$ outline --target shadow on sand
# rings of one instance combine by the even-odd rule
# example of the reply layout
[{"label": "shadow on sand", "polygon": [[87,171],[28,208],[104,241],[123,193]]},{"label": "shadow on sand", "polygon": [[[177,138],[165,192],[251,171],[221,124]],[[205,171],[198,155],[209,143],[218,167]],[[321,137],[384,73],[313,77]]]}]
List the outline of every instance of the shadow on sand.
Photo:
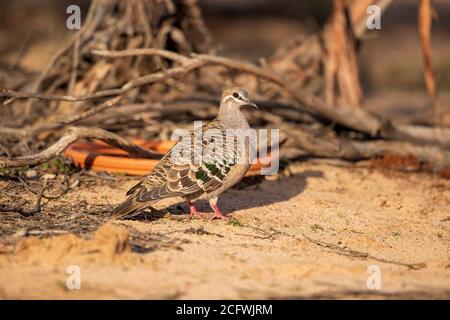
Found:
[{"label": "shadow on sand", "polygon": [[[225,192],[220,196],[219,205],[222,210],[225,214],[230,214],[236,211],[265,206],[275,203],[288,200],[302,193],[307,187],[309,178],[324,178],[323,172],[315,170],[307,170],[303,172],[295,174],[289,177],[275,180],[265,180],[259,184],[238,190],[234,188]],[[168,207],[158,211],[147,211],[133,217],[130,219],[137,220],[145,220],[150,221],[159,219],[169,212],[173,215],[186,215],[188,210],[185,202],[178,202]],[[196,206],[200,211],[207,212],[212,212],[206,200],[200,200],[195,202]]]}]

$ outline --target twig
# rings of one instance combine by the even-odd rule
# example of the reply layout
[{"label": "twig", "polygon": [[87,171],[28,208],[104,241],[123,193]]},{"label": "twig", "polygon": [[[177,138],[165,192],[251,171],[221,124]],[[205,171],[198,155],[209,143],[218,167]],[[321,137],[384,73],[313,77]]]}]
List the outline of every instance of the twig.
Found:
[{"label": "twig", "polygon": [[27,137],[29,135],[29,131],[25,130],[27,129],[19,128],[14,128],[0,127],[0,134],[4,135],[8,135],[15,136],[21,138]]},{"label": "twig", "polygon": [[102,19],[105,12],[105,8],[103,6],[100,1],[93,1],[86,18],[86,22],[83,24],[83,28],[77,33],[71,37],[63,47],[55,54],[47,65],[34,82],[32,86],[32,92],[36,93],[39,89],[42,82],[48,74],[52,68],[61,56],[67,52],[74,44],[78,40],[83,38],[87,38],[91,36],[95,29]]},{"label": "twig", "polygon": [[283,87],[285,87],[285,83],[279,76],[272,72],[266,70],[253,64],[239,61],[224,57],[219,56],[202,54],[198,55],[196,54],[191,55],[196,59],[207,62],[210,64],[215,64],[224,66],[229,68],[239,70],[248,73],[253,74],[259,77],[270,81]]},{"label": "twig", "polygon": [[428,93],[433,103],[434,121],[437,126],[439,122],[438,114],[439,115],[437,94],[436,89],[436,82],[434,77],[432,64],[430,43],[431,41],[431,30],[433,11],[433,5],[431,0],[420,0],[419,9],[419,22],[418,20],[419,27],[419,31],[421,42],[422,52],[424,63],[424,75],[426,87]]},{"label": "twig", "polygon": [[69,95],[72,92],[76,82],[78,71],[79,60],[80,50],[80,41],[79,36],[75,41],[73,45],[73,55],[72,68],[71,75],[68,87],[68,91]]},{"label": "twig", "polygon": [[119,51],[99,50],[93,50],[92,54],[105,57],[127,57],[147,55],[150,56],[160,56],[167,59],[178,62],[182,64],[186,64],[192,60],[187,57],[175,52],[161,49],[151,48],[143,48],[139,49],[131,49]]},{"label": "twig", "polygon": [[[425,267],[425,263],[406,263],[377,257],[367,252],[360,251],[348,248],[344,248],[332,243],[328,243],[321,240],[314,239],[310,237],[302,231],[300,231],[301,237],[309,242],[321,247],[326,248],[337,254],[366,260],[369,259],[389,264],[392,264],[406,267],[410,269],[416,270],[421,269]],[[300,240],[302,239],[295,236],[285,232],[270,228],[269,230],[273,232]]]},{"label": "twig", "polygon": [[[65,185],[61,192],[57,195],[53,196],[54,195],[45,195],[45,191],[42,195],[42,199],[43,198],[47,200],[57,200],[62,197],[72,188],[70,184],[69,185],[69,180],[67,175],[64,176],[64,180],[63,182]],[[19,180],[25,187],[25,188],[34,194],[39,194],[39,190],[37,193],[31,186],[29,186],[25,180],[20,177],[19,176]],[[48,183],[45,179],[44,184],[44,185],[40,187],[46,189],[48,188]]]},{"label": "twig", "polygon": [[304,239],[313,244],[325,248],[330,249],[334,253],[338,254],[366,260],[367,259],[371,259],[385,263],[398,265],[407,267],[414,270],[420,269],[425,267],[424,263],[405,263],[387,259],[383,258],[379,258],[374,256],[369,253],[347,248],[340,247],[332,243],[328,243],[320,240],[314,239],[310,237],[302,231],[300,231],[301,238],[286,232],[278,230],[272,227],[267,230],[254,226],[247,224],[243,225],[262,234],[267,238],[271,238],[275,235],[282,235],[296,239],[300,241]]},{"label": "twig", "polygon": [[391,264],[402,266],[406,267],[410,269],[415,270],[421,269],[425,267],[425,263],[406,263],[398,261],[382,258],[377,257],[367,252],[364,252],[352,249],[339,247],[338,245],[311,238],[303,232],[301,232],[302,237],[308,241],[316,245],[329,249],[333,252],[337,254],[363,259],[370,259],[381,262]]},{"label": "twig", "polygon": [[49,229],[51,230],[28,230],[26,231],[26,235],[37,235],[62,234],[66,234],[70,232],[66,230],[53,230]]},{"label": "twig", "polygon": [[9,151],[1,144],[0,145],[0,151],[1,151],[5,154],[7,158],[11,158],[11,155]]},{"label": "twig", "polygon": [[5,212],[3,213],[10,212],[16,212],[25,217],[28,217],[40,212],[41,212],[41,204],[44,192],[46,187],[42,187],[38,193],[34,208],[30,210],[28,210],[18,207],[10,207],[4,206],[0,203],[0,212]]},{"label": "twig", "polygon": [[83,139],[94,139],[101,140],[109,144],[124,150],[136,156],[148,158],[160,158],[160,154],[143,148],[126,140],[119,136],[110,132],[97,128],[74,127],[70,127],[58,141],[46,149],[36,154],[9,159],[5,157],[0,157],[0,168],[5,168],[18,167],[28,165],[35,165],[43,163],[57,156],[65,150],[69,145],[78,140]]},{"label": "twig", "polygon": [[23,58],[27,52],[29,50],[32,38],[32,33],[30,30],[26,35],[21,45],[18,53],[14,63],[13,62],[12,68],[13,70],[18,68],[19,67],[21,63]]},{"label": "twig", "polygon": [[91,117],[108,109],[114,106],[120,101],[122,100],[123,96],[119,96],[108,100],[86,111],[81,113],[68,116],[64,118],[56,119],[54,123],[48,124],[42,124],[35,126],[31,126],[25,129],[11,128],[0,128],[0,133],[8,134],[22,137],[31,136],[37,132],[48,130],[52,130],[76,123]]},{"label": "twig", "polygon": [[55,124],[52,124],[48,126],[38,127],[36,131],[43,129],[49,130],[50,129],[55,129],[61,127],[65,125],[73,124],[80,121],[91,117],[98,113],[102,112],[114,106],[122,99],[122,95],[117,97],[113,98],[106,101],[101,104],[86,111],[81,113],[65,117],[66,118],[57,119]]},{"label": "twig", "polygon": [[[107,1],[101,1],[93,0],[86,17],[86,21],[83,25],[82,29],[71,37],[67,42],[51,59],[44,69],[34,81],[31,86],[31,93],[37,93],[40,88],[42,83],[55,65],[64,54],[74,45],[76,41],[80,41],[79,45],[81,46],[86,39],[90,38],[103,18],[106,11],[106,7]],[[24,114],[27,119],[31,111],[33,100],[29,100],[26,106]],[[15,98],[11,98],[6,103],[12,102]]]},{"label": "twig", "polygon": [[71,102],[91,100],[111,96],[122,95],[137,87],[163,81],[168,78],[183,75],[206,65],[207,61],[193,60],[192,61],[181,66],[174,67],[167,70],[142,76],[132,80],[123,85],[121,88],[103,90],[90,94],[77,96],[69,95],[52,95],[40,93],[26,92],[21,92],[10,90],[4,90],[0,91],[0,98],[4,98],[6,97],[18,99],[28,99],[33,98],[52,101],[69,101]]}]

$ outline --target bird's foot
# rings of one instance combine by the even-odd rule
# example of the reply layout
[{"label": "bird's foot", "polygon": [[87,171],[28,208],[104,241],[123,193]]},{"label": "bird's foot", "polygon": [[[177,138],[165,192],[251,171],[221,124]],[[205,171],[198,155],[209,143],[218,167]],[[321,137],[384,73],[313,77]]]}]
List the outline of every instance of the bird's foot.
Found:
[{"label": "bird's foot", "polygon": [[198,211],[192,202],[189,202],[189,208],[190,212],[189,215],[189,219],[191,219],[195,217],[198,218],[202,219],[206,219],[207,215],[207,213],[202,213]]},{"label": "bird's foot", "polygon": [[212,219],[221,219],[228,220],[232,217],[229,215],[225,215],[220,209],[217,205],[209,203],[214,212],[214,215]]}]

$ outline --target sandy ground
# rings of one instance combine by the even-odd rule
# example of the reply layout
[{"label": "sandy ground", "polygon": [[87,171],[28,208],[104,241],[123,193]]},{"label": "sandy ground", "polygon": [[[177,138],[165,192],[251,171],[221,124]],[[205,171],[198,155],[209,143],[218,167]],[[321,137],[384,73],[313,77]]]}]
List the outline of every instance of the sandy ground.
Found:
[{"label": "sandy ground", "polygon": [[[318,163],[304,163],[291,166],[289,176],[271,177],[262,183],[240,190],[231,190],[222,196],[220,203],[225,212],[234,212],[231,222],[215,220],[190,220],[178,210],[169,210],[155,216],[151,214],[136,220],[106,222],[93,234],[83,237],[67,234],[47,238],[23,237],[14,245],[0,245],[0,298],[49,298],[68,299],[91,298],[154,298],[201,299],[305,298],[450,298],[450,181],[426,174],[394,173],[351,166],[347,167]],[[108,183],[103,186],[79,187],[59,201],[57,205],[86,201],[94,205],[116,204],[122,200],[125,192],[136,180],[129,180],[125,183]],[[80,266],[81,289],[67,289],[68,269],[71,265]],[[367,289],[368,269],[373,264],[380,269],[381,289]],[[147,248],[133,246],[133,234],[149,237]],[[179,201],[174,199],[159,203],[158,209]]]},{"label": "sandy ground", "polygon": [[[65,234],[50,237],[40,232],[39,238],[21,230],[30,226],[30,221],[15,214],[0,214],[0,230],[19,229],[16,233],[0,233],[0,298],[67,299],[100,298],[211,298],[450,298],[450,181],[425,174],[402,174],[361,168],[305,163],[290,167],[291,176],[271,178],[261,184],[241,190],[229,190],[222,198],[220,204],[225,212],[234,212],[232,222],[188,220],[175,205],[157,215],[149,214],[137,220],[98,222],[89,214],[87,221],[96,222],[81,235]],[[372,95],[366,102],[371,111],[390,110],[401,120],[420,118],[430,109],[430,103],[424,90],[421,54],[415,16],[408,26],[393,33],[397,16],[388,14],[383,18],[384,34],[364,43],[361,54],[363,82]],[[226,53],[242,55],[247,59],[256,61],[260,56],[269,55],[287,39],[278,34],[298,34],[304,28],[287,19],[239,19],[230,25],[228,16],[219,20],[213,15],[209,27],[216,41],[223,44]],[[65,21],[64,10],[59,19],[44,16],[34,13],[25,28],[19,17],[0,29],[0,43],[5,44],[3,58],[14,64],[31,28],[40,32],[31,34],[33,40],[21,60],[21,65],[33,71],[41,70],[59,47],[67,31],[59,26]],[[57,223],[85,218],[90,208],[109,208],[123,199],[125,193],[137,180],[105,181],[91,185],[82,184],[60,200],[50,202],[33,222],[33,227],[40,217],[55,230],[65,229]],[[441,92],[448,89],[448,52],[447,29],[439,24],[446,19],[433,25],[445,30],[441,33],[433,33],[433,61]],[[369,276],[367,269],[373,265],[379,266],[381,273],[381,290],[369,290],[366,283]],[[68,268],[75,265],[81,268],[81,289],[67,289]],[[400,94],[380,108],[392,89],[401,90]],[[19,205],[8,196],[0,193],[0,204]],[[157,204],[160,209],[180,201],[174,199]],[[24,197],[25,204],[31,208],[34,197]],[[48,217],[56,211],[68,219]],[[99,224],[103,224],[95,233],[89,232]],[[444,17],[441,0],[438,12]],[[0,190],[9,182],[0,181]],[[254,34],[251,42],[246,34]],[[448,92],[439,94],[444,100]]]}]

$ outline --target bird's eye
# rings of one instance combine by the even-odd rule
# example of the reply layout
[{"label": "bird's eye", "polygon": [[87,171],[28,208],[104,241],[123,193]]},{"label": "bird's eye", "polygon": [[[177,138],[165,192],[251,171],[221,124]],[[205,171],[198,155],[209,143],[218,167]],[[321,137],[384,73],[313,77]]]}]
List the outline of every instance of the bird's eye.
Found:
[{"label": "bird's eye", "polygon": [[233,97],[238,99],[239,98],[239,94],[236,92],[234,92],[233,95]]}]

